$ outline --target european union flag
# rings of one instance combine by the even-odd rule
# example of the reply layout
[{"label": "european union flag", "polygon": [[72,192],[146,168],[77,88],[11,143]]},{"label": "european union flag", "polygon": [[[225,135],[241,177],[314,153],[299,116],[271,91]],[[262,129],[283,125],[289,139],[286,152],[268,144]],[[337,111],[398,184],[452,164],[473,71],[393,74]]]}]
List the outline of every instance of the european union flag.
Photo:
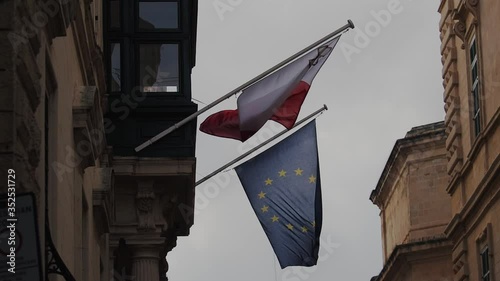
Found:
[{"label": "european union flag", "polygon": [[315,120],[269,149],[254,158],[235,168],[238,175],[251,204],[272,246],[282,268],[289,266],[312,266],[317,264],[322,218],[322,210],[319,165],[317,146]]}]

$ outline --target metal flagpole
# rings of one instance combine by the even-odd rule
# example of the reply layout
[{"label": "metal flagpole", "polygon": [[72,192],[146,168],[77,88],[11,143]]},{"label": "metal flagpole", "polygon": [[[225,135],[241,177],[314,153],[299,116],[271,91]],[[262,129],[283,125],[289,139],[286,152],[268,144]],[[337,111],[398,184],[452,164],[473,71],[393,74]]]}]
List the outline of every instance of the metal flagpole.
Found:
[{"label": "metal flagpole", "polygon": [[142,150],[178,128],[184,125],[216,105],[246,88],[272,73],[285,65],[301,56],[311,49],[331,38],[337,35],[350,28],[354,28],[355,27],[352,21],[349,19],[347,24],[310,45],[285,60],[259,75],[247,82],[225,95],[201,109],[163,131],[149,140],[140,145],[135,148],[135,151],[138,152]]},{"label": "metal flagpole", "polygon": [[[243,159],[252,153],[276,139],[284,134],[290,130],[285,129],[271,138],[267,140],[263,143],[243,154],[231,161],[221,167],[210,174],[201,179],[195,183],[195,187],[196,186],[204,182],[217,174],[227,168],[234,164]],[[293,129],[299,126],[303,123],[307,121],[318,114],[328,109],[326,105],[324,105],[324,106],[309,115],[298,122],[294,125]]]}]

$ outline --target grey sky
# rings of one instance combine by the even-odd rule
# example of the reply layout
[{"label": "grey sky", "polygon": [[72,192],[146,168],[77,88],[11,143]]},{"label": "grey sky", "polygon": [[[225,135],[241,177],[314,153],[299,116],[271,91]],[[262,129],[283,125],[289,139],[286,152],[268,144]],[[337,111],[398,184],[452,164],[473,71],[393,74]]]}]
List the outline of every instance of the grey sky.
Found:
[{"label": "grey sky", "polygon": [[[388,10],[388,4],[397,0],[336,0],[326,1],[272,0],[200,0],[199,5],[197,64],[193,71],[193,98],[209,103],[316,40],[345,24],[350,17],[357,28],[346,33],[316,78],[301,111],[301,118],[327,103],[330,109],[317,120],[323,197],[323,239],[331,241],[319,253],[323,258],[312,272],[279,269],[272,249],[233,171],[223,174],[222,179],[230,177],[229,183],[223,182],[216,191],[213,180],[197,188],[197,210],[190,236],[178,238],[178,246],[168,255],[170,280],[199,281],[338,280],[368,280],[382,269],[382,262],[379,210],[368,199],[370,192],[375,186],[396,139],[401,138],[411,127],[441,120],[444,118],[438,24],[438,1],[421,1],[401,0],[390,22],[377,33],[372,11]],[[198,180],[253,145],[206,135],[198,132],[197,144]],[[368,28],[372,28],[372,36],[366,46],[355,45],[355,38],[358,31]],[[236,108],[236,98],[231,98],[208,112]],[[222,14],[217,12],[214,5],[221,3],[234,6]],[[346,44],[358,48],[358,52],[349,57],[345,53]],[[204,114],[197,120],[201,123],[209,114]]]}]

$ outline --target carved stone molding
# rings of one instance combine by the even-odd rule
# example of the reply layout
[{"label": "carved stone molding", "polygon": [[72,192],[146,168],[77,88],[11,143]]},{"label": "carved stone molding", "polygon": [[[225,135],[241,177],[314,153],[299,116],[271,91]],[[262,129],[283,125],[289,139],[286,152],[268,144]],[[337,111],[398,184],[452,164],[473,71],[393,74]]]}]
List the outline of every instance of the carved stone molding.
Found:
[{"label": "carved stone molding", "polygon": [[23,88],[24,88],[30,106],[32,111],[35,112],[39,105],[41,100],[41,85],[40,81],[41,75],[37,62],[36,57],[30,45],[21,45],[17,50],[17,55],[15,59],[16,65],[16,72]]},{"label": "carved stone molding", "polygon": [[169,265],[166,258],[167,254],[177,245],[176,240],[177,242],[177,232],[176,230],[172,228],[168,230],[162,235],[166,237],[165,242],[160,252],[160,257],[161,257],[159,265],[159,269],[160,281],[168,281],[168,279],[166,275],[169,269]]},{"label": "carved stone molding", "polygon": [[154,219],[153,206],[154,201],[155,197],[153,186],[155,181],[151,180],[139,180],[136,198],[136,210],[138,221],[137,230],[141,232],[150,232],[155,231],[156,228]]},{"label": "carved stone molding", "polygon": [[464,0],[466,9],[475,17],[476,21],[479,20],[479,0]]},{"label": "carved stone molding", "polygon": [[467,29],[465,23],[459,20],[460,21],[455,22],[453,26],[453,30],[457,37],[459,37],[462,41],[463,42],[461,46],[462,49],[465,49],[465,36]]},{"label": "carved stone molding", "polygon": [[96,228],[99,234],[108,233],[110,225],[112,208],[110,197],[110,192],[113,185],[113,173],[112,168],[107,168],[89,167],[85,169],[84,176],[84,185],[90,186],[92,193],[92,200],[93,212]]},{"label": "carved stone molding", "polygon": [[95,159],[99,158],[105,146],[105,138],[102,112],[101,110],[99,96],[95,86],[82,86],[75,90],[73,101],[73,121],[74,137],[77,151],[82,159],[82,165],[84,169],[92,164]]}]

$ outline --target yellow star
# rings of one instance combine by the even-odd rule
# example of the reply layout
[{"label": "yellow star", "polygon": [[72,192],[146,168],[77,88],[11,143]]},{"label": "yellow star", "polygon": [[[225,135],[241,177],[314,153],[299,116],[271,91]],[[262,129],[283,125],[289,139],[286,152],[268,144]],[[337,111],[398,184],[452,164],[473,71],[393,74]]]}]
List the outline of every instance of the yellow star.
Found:
[{"label": "yellow star", "polygon": [[278,221],[279,220],[279,216],[278,218],[275,214],[271,219],[273,223]]},{"label": "yellow star", "polygon": [[260,200],[261,199],[265,198],[266,193],[265,193],[261,191],[262,192],[258,194]]},{"label": "yellow star", "polygon": [[314,220],[312,223],[313,228],[314,227],[316,226],[316,222]]},{"label": "yellow star", "polygon": [[285,177],[287,172],[286,171],[282,169],[283,170],[279,171],[279,176],[281,177]]},{"label": "yellow star", "polygon": [[296,168],[298,169],[294,170],[296,174],[296,176],[301,176],[303,171],[304,170],[299,169],[301,168]]},{"label": "yellow star", "polygon": [[272,185],[273,180],[272,180],[269,178],[265,180],[265,185],[267,186],[268,185]]},{"label": "yellow star", "polygon": [[304,233],[308,231],[307,227],[304,226],[301,228],[303,233]]},{"label": "yellow star", "polygon": [[293,230],[293,225],[291,225],[290,223],[286,225],[289,230]]},{"label": "yellow star", "polygon": [[264,205],[261,209],[261,210],[263,213],[268,212],[269,206]]},{"label": "yellow star", "polygon": [[309,182],[312,183],[316,183],[316,177],[313,175],[312,174],[309,178]]}]

